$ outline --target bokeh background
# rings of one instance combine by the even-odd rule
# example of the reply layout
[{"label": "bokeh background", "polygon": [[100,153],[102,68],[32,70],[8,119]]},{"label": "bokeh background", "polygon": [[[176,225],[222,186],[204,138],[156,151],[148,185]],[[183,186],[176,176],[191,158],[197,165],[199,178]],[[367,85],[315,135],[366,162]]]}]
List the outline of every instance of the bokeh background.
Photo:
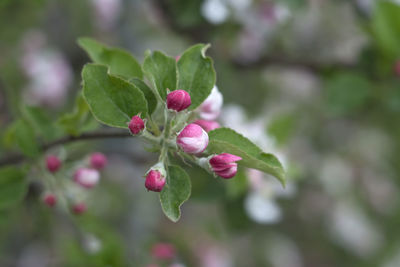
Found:
[{"label": "bokeh background", "polygon": [[[191,45],[199,42],[212,44],[207,53],[213,58],[217,74],[217,86],[224,96],[224,107],[220,122],[244,134],[268,152],[276,154],[287,171],[288,185],[284,190],[272,176],[244,169],[232,180],[214,179],[199,169],[190,169],[193,196],[182,206],[182,219],[177,223],[170,222],[162,213],[157,195],[145,190],[142,176],[156,160],[156,155],[149,153],[138,139],[118,139],[77,143],[58,149],[72,161],[85,160],[91,152],[100,151],[108,156],[108,165],[102,173],[100,185],[89,193],[87,213],[75,219],[45,207],[41,200],[40,178],[32,173],[30,189],[22,204],[0,217],[0,266],[36,267],[59,266],[157,266],[246,267],[250,266],[291,267],[400,267],[400,163],[400,1],[345,0],[110,0],[0,0],[0,11],[0,156],[6,156],[12,148],[7,145],[9,125],[20,115],[20,104],[39,105],[53,120],[72,110],[80,87],[82,66],[90,60],[75,42],[78,37],[89,36],[109,45],[120,46],[130,51],[141,61],[146,49],[161,50],[175,57]],[[154,244],[170,243],[176,249],[173,258],[165,261],[154,256]],[[99,126],[89,117],[84,124],[89,130]]]}]

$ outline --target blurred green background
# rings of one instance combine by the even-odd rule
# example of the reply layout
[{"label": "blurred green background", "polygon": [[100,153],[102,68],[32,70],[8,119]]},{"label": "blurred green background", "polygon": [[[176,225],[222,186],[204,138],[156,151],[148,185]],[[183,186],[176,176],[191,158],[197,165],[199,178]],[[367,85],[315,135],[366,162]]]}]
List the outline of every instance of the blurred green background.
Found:
[{"label": "blurred green background", "polygon": [[[182,206],[182,219],[177,223],[171,223],[162,213],[157,195],[144,190],[142,176],[157,159],[136,139],[117,139],[73,144],[56,150],[68,155],[70,161],[81,160],[94,151],[100,151],[107,155],[109,162],[101,177],[101,184],[88,195],[88,212],[78,218],[71,218],[42,205],[40,179],[31,173],[29,190],[23,202],[0,216],[0,266],[36,267],[55,266],[157,266],[246,267],[250,266],[291,267],[400,267],[400,148],[400,1],[346,0],[152,0],[0,0],[0,12],[0,156],[6,156],[14,149],[8,144],[13,121],[21,115],[21,104],[36,105],[53,120],[72,110],[80,87],[82,66],[90,60],[75,42],[78,37],[89,36],[107,44],[126,48],[142,61],[146,49],[159,49],[175,57],[191,45],[199,42],[212,44],[207,53],[213,58],[217,74],[217,86],[224,96],[224,109],[219,122],[244,134],[267,151],[277,155],[287,171],[288,185],[284,190],[271,176],[244,169],[232,180],[214,179],[201,170],[192,168],[190,174],[193,186],[191,199]],[[154,245],[161,242],[175,246],[175,256],[168,260],[157,259],[151,252]],[[98,127],[91,117],[82,122],[84,130]]]}]

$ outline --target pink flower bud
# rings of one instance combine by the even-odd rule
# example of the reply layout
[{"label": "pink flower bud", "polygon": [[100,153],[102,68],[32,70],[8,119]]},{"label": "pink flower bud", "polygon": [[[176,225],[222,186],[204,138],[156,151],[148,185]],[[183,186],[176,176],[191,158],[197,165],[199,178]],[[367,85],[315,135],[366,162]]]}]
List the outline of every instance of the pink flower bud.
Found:
[{"label": "pink flower bud", "polygon": [[90,157],[90,164],[92,168],[99,169],[99,170],[104,168],[107,163],[107,159],[105,155],[99,152],[95,152],[97,153],[93,153]]},{"label": "pink flower bud", "polygon": [[179,112],[180,111],[187,109],[191,104],[191,99],[189,93],[184,90],[177,90],[170,92],[167,96],[167,105],[168,109],[171,109]]},{"label": "pink flower bud", "polygon": [[74,181],[83,187],[87,188],[88,189],[93,187],[98,183],[100,176],[99,172],[95,169],[85,168],[81,168],[77,170],[74,175]]},{"label": "pink flower bud", "polygon": [[210,164],[213,171],[219,176],[226,179],[231,178],[235,176],[237,172],[237,165],[236,161],[240,161],[242,158],[238,156],[226,153],[223,153],[212,157],[209,161]]},{"label": "pink flower bud", "polygon": [[44,203],[48,206],[51,207],[52,207],[56,204],[57,200],[56,196],[54,194],[50,193],[46,193],[43,198]]},{"label": "pink flower bud", "polygon": [[140,133],[144,128],[145,127],[144,122],[138,115],[134,115],[136,116],[133,116],[128,126],[131,132],[131,133],[135,135]]},{"label": "pink flower bud", "polygon": [[166,180],[165,175],[164,175],[158,170],[152,170],[154,169],[150,170],[146,176],[145,185],[146,188],[151,191],[157,192],[161,192],[166,182]]},{"label": "pink flower bud", "polygon": [[200,126],[207,132],[208,132],[215,129],[220,127],[220,124],[218,122],[214,121],[202,120],[200,119],[193,122],[194,123]]},{"label": "pink flower bud", "polygon": [[201,104],[199,109],[201,118],[207,120],[215,120],[219,115],[220,114],[223,103],[223,97],[216,86],[214,86],[214,87],[211,92],[211,93],[202,104]]},{"label": "pink flower bud", "polygon": [[184,152],[191,154],[198,154],[202,152],[206,149],[209,140],[208,135],[199,125],[193,123],[188,125],[179,133],[179,134],[177,138],[177,144],[181,147]]},{"label": "pink flower bud", "polygon": [[396,76],[400,77],[400,60],[397,60],[395,63],[394,67],[394,71]]},{"label": "pink flower bud", "polygon": [[175,247],[171,244],[167,243],[157,243],[152,247],[151,252],[152,256],[157,259],[162,260],[169,260],[174,258],[176,253],[175,251]]},{"label": "pink flower bud", "polygon": [[72,211],[74,214],[79,215],[83,213],[87,210],[87,207],[85,203],[81,202],[81,203],[74,204],[72,207]]},{"label": "pink flower bud", "polygon": [[57,157],[53,155],[48,155],[46,159],[46,165],[48,170],[53,173],[57,172],[61,166],[61,162],[58,157]]}]

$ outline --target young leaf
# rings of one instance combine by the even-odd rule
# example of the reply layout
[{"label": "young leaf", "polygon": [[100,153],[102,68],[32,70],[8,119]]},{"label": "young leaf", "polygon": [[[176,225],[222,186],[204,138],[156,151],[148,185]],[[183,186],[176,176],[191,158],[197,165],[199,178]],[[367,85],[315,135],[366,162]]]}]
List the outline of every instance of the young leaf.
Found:
[{"label": "young leaf", "polygon": [[39,153],[39,147],[36,140],[34,130],[28,122],[24,120],[21,119],[16,122],[15,127],[15,139],[16,143],[21,150],[23,154],[24,154],[29,157],[36,157]]},{"label": "young leaf", "polygon": [[399,50],[400,42],[400,7],[397,3],[389,1],[378,1],[376,4],[376,8],[373,9],[373,15],[371,19],[371,32],[374,38],[373,41],[375,41],[378,46],[385,55],[390,58],[397,57],[400,55],[400,48]]},{"label": "young leaf", "polygon": [[133,116],[141,113],[144,118],[147,114],[147,102],[141,90],[140,90],[134,85],[120,78],[107,73],[107,67],[103,65],[92,64],[88,64],[84,66],[82,73],[83,85],[83,95],[87,103],[95,118],[100,122],[110,126],[122,128],[127,128],[127,125]]},{"label": "young leaf", "polygon": [[190,179],[186,172],[180,167],[175,165],[170,165],[168,169],[167,183],[163,189],[160,194],[160,201],[164,212],[167,217],[174,222],[177,222],[179,219],[181,214],[180,210],[180,206],[188,199],[191,193],[191,184]]},{"label": "young leaf", "polygon": [[45,111],[39,107],[31,106],[23,106],[21,110],[22,112],[23,117],[31,124],[37,134],[42,137],[46,140],[48,141],[53,139],[56,138],[59,133],[58,129],[55,126],[53,122]]},{"label": "young leaf", "polygon": [[142,80],[135,78],[133,79],[131,79],[130,82],[132,83],[138,88],[142,91],[147,101],[148,107],[148,114],[150,115],[153,113],[157,106],[157,101],[156,97],[151,89],[151,88],[148,87],[146,83],[145,84]]},{"label": "young leaf", "polygon": [[207,152],[212,153],[230,153],[242,157],[242,161],[237,162],[244,166],[262,171],[272,175],[279,179],[279,181],[285,186],[285,180],[283,167],[277,158],[271,154],[265,153],[257,146],[249,140],[240,134],[229,128],[218,128],[208,133],[209,137],[209,144],[207,148]]},{"label": "young leaf", "polygon": [[207,97],[210,93],[216,81],[216,76],[212,59],[204,55],[209,45],[199,44],[188,48],[182,55],[177,63],[178,69],[178,88],[188,91],[191,97],[192,104],[189,108],[192,110],[199,106]]},{"label": "young leaf", "polygon": [[110,68],[110,74],[120,75],[127,78],[137,77],[141,79],[143,78],[143,73],[141,67],[139,63],[129,52],[122,49],[116,48],[110,48],[90,38],[78,38],[78,45],[86,51],[93,62],[106,65]]},{"label": "young leaf", "polygon": [[17,168],[13,167],[5,167],[0,169],[0,210],[6,209],[11,207],[16,204],[23,199],[27,190],[27,183],[25,179],[25,175],[23,171]]},{"label": "young leaf", "polygon": [[89,112],[89,107],[82,95],[83,94],[79,94],[76,100],[75,108],[73,112],[62,115],[57,122],[64,130],[67,133],[74,136],[78,136],[82,132],[94,129],[98,126],[97,122],[93,118]]},{"label": "young leaf", "polygon": [[162,99],[165,99],[167,94],[167,88],[171,91],[176,89],[177,74],[176,67],[176,63],[175,59],[167,56],[160,51],[156,51],[148,54],[145,58],[143,65],[143,69],[146,76],[152,83]]}]

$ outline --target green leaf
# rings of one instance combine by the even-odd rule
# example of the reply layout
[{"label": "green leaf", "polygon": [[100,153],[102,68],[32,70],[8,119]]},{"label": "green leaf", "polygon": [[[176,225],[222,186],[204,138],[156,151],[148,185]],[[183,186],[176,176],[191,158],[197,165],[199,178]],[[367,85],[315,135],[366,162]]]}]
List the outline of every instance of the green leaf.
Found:
[{"label": "green leaf", "polygon": [[36,140],[34,130],[28,122],[22,119],[21,119],[16,122],[15,127],[15,139],[17,146],[21,149],[22,153],[29,157],[36,157],[39,153],[39,147]]},{"label": "green leaf", "polygon": [[39,107],[31,106],[23,106],[21,110],[23,116],[32,126],[35,131],[38,135],[43,137],[44,139],[48,141],[56,138],[59,132],[57,128],[51,119],[46,112],[46,111]]},{"label": "green leaf", "polygon": [[178,84],[178,89],[182,89],[188,91],[191,97],[192,105],[191,103],[190,109],[192,110],[199,106],[209,95],[216,81],[216,76],[212,59],[204,55],[209,45],[199,44],[188,48],[182,55],[177,63],[178,69],[178,75],[179,79]]},{"label": "green leaf", "polygon": [[167,88],[171,91],[176,89],[177,78],[176,61],[174,58],[166,56],[166,55],[159,51],[154,51],[153,53],[149,53],[145,58],[143,65],[143,69],[147,78],[149,79],[163,100],[165,99],[167,94]]},{"label": "green leaf", "polygon": [[25,178],[25,173],[21,170],[17,168],[13,167],[5,167],[0,169],[0,211],[5,209],[10,208],[15,205],[23,199],[27,191],[27,182]]},{"label": "green leaf", "polygon": [[110,126],[122,128],[127,128],[129,122],[133,116],[140,113],[145,117],[147,113],[147,102],[142,92],[134,85],[118,77],[108,74],[106,66],[94,64],[88,64],[84,66],[82,73],[83,85],[83,95],[91,111],[96,119],[102,123]]},{"label": "green leaf", "polygon": [[325,82],[324,94],[327,110],[331,113],[335,115],[351,114],[363,108],[367,104],[368,100],[371,95],[373,89],[369,81],[363,76],[359,74],[353,73],[339,73],[334,76]]},{"label": "green leaf", "polygon": [[139,63],[129,52],[119,48],[111,48],[104,45],[90,38],[78,38],[78,45],[86,51],[93,62],[106,65],[110,68],[110,74],[120,75],[127,78],[137,77],[141,79],[143,78],[143,73],[141,67]]},{"label": "green leaf", "polygon": [[226,184],[226,192],[228,197],[232,199],[237,198],[243,195],[248,191],[249,185],[248,179],[246,175],[245,168],[239,168],[236,175],[235,175],[234,179],[230,179]]},{"label": "green leaf", "polygon": [[384,54],[388,57],[396,57],[400,56],[400,7],[398,4],[388,1],[378,1],[371,20],[371,27],[372,33],[375,38],[373,39]]},{"label": "green leaf", "polygon": [[177,222],[179,219],[181,214],[180,210],[180,206],[188,199],[191,193],[191,183],[189,177],[185,171],[181,167],[174,165],[168,166],[167,183],[163,189],[160,194],[160,200],[162,208],[165,214],[168,218],[174,222]]},{"label": "green leaf", "polygon": [[71,135],[76,136],[80,135],[82,132],[95,129],[98,125],[91,115],[89,111],[89,107],[84,98],[82,94],[79,94],[76,100],[75,108],[73,112],[62,115],[57,122],[63,129],[67,133]]},{"label": "green leaf", "polygon": [[156,97],[150,87],[148,87],[146,83],[145,84],[142,80],[135,78],[133,79],[131,79],[130,82],[132,83],[138,88],[142,91],[147,101],[148,109],[148,114],[151,115],[155,110],[157,106],[157,101]]},{"label": "green leaf", "polygon": [[218,128],[208,133],[209,137],[209,144],[206,151],[211,154],[216,153],[228,153],[243,157],[239,164],[249,168],[257,169],[272,175],[279,179],[279,181],[285,186],[285,176],[283,168],[278,159],[272,154],[265,153],[256,145],[242,135],[229,128]]},{"label": "green leaf", "polygon": [[273,118],[273,119],[270,123],[267,128],[269,135],[273,136],[278,144],[281,145],[285,143],[289,140],[293,133],[295,129],[296,125],[296,118],[294,113],[284,113],[286,114],[281,114]]}]

